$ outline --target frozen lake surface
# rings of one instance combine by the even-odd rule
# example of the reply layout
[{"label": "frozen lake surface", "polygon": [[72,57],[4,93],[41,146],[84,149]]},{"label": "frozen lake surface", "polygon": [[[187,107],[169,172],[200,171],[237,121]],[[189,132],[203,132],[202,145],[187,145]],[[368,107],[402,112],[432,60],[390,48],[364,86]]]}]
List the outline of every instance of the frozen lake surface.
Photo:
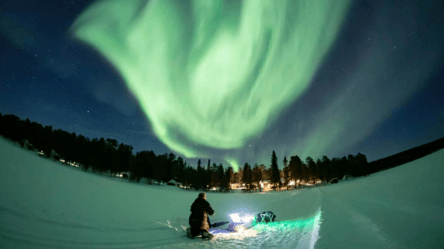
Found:
[{"label": "frozen lake surface", "polygon": [[191,205],[198,193],[169,186],[154,186],[132,183],[89,173],[38,157],[1,139],[0,144],[0,222],[0,248],[214,248],[320,248],[324,249],[373,248],[444,248],[444,150],[407,164],[363,178],[355,179],[337,184],[310,189],[262,193],[207,193],[207,199],[217,213],[211,217],[213,222],[228,221],[230,213],[246,213],[255,214],[265,211],[272,211],[277,215],[275,224],[257,226],[241,233],[227,234],[217,234],[215,241],[190,240],[185,235]]}]

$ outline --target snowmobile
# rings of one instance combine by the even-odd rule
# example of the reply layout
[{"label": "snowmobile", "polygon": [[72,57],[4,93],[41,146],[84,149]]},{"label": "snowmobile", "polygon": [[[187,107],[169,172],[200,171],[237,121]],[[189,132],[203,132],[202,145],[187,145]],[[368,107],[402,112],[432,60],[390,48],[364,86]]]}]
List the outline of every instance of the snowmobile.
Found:
[{"label": "snowmobile", "polygon": [[[242,217],[239,216],[239,214],[232,214],[230,215],[232,222],[218,222],[210,225],[210,233],[214,234],[217,233],[224,232],[224,230],[228,232],[239,232],[240,230],[244,230],[249,229],[256,225],[256,224],[273,222],[277,216],[273,212],[269,211],[265,211],[258,214],[254,216],[250,215],[245,215]],[[229,223],[229,225],[226,229],[216,229],[216,228]]]},{"label": "snowmobile", "polygon": [[[209,234],[202,235],[202,239],[206,240],[210,240],[214,234],[225,233],[234,233],[243,231],[251,228],[258,224],[263,223],[267,223],[275,221],[276,216],[273,212],[269,211],[265,211],[260,213],[256,215],[243,215],[241,218],[238,213],[230,214],[231,221],[225,221],[213,223],[213,225],[210,221],[210,225]],[[187,237],[194,238],[191,233],[188,227],[187,232]]]}]

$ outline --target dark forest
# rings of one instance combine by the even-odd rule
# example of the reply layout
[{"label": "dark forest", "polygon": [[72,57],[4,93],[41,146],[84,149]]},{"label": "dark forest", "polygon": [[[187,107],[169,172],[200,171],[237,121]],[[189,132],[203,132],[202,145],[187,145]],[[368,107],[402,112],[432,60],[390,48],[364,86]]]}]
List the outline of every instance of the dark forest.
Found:
[{"label": "dark forest", "polygon": [[379,171],[388,169],[417,159],[444,148],[444,137],[435,141],[385,158],[368,163],[366,156],[360,153],[339,158],[330,159],[326,156],[316,159],[308,157],[304,160],[297,155],[291,156],[288,160],[285,156],[282,161],[283,168],[279,170],[279,163],[276,153],[272,151],[269,166],[256,164],[252,166],[247,163],[236,172],[230,167],[225,167],[221,164],[211,163],[210,159],[206,162],[198,161],[198,165],[194,166],[189,165],[182,157],[178,157],[172,153],[156,155],[153,151],[141,151],[134,154],[132,146],[121,143],[114,139],[106,138],[95,138],[91,139],[80,134],[70,133],[59,129],[55,130],[50,126],[44,126],[28,119],[22,120],[14,115],[4,115],[0,114],[0,135],[17,143],[22,147],[35,152],[40,152],[41,156],[71,165],[78,164],[83,170],[101,174],[109,174],[113,176],[122,175],[129,178],[129,181],[142,182],[149,184],[159,184],[170,181],[172,179],[183,184],[186,189],[204,190],[215,189],[222,192],[230,192],[232,184],[244,185],[243,191],[262,191],[260,182],[266,181],[270,183],[273,189],[277,190],[297,188],[318,185],[323,185],[347,177],[362,177]]}]

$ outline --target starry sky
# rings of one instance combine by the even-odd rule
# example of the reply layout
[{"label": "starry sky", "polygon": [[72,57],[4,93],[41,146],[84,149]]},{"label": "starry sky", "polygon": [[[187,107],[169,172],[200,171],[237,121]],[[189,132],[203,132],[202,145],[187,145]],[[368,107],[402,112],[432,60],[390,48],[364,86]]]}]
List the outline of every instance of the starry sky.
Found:
[{"label": "starry sky", "polygon": [[184,157],[189,164],[195,166],[199,157],[205,165],[207,160],[236,168],[246,162],[270,165],[271,151],[276,150],[279,161],[294,155],[317,158],[325,155],[330,158],[362,153],[371,161],[444,137],[444,4],[440,1],[366,1],[360,0],[326,1],[322,0],[242,1],[181,1],[159,0],[108,1],[6,0],[0,6],[0,113],[14,115],[91,138],[112,138],[134,147],[133,152],[152,149],[156,154],[171,153]]}]

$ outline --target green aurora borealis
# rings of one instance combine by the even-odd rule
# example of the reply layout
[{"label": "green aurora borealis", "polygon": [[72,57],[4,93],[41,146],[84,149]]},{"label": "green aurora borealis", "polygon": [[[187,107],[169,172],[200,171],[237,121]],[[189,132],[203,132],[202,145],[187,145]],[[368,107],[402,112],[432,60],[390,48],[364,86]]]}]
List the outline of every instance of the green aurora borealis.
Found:
[{"label": "green aurora borealis", "polygon": [[[198,148],[205,147],[225,150],[244,147],[249,139],[260,134],[279,115],[280,111],[293,102],[307,89],[317,69],[332,46],[350,4],[349,0],[339,1],[309,0],[303,1],[212,1],[208,0],[180,1],[161,0],[155,1],[133,0],[129,1],[97,1],[81,14],[73,25],[72,30],[78,39],[91,45],[106,57],[120,73],[147,116],[157,137],[171,149],[187,157],[206,157],[205,153]],[[226,157],[227,161],[237,169],[236,159]]]}]

